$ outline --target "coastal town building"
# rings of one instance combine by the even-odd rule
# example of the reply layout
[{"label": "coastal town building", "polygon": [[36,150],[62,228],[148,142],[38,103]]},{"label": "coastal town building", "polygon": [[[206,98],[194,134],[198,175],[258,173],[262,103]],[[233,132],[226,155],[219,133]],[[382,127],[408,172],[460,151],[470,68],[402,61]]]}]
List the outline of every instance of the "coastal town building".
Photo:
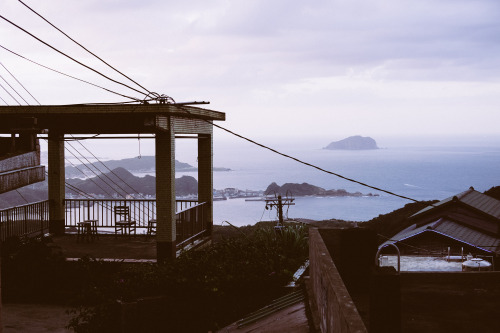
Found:
[{"label": "coastal town building", "polygon": [[409,221],[414,222],[411,226],[398,233],[382,244],[380,248],[386,247],[390,244],[396,246],[402,255],[419,255],[465,259],[467,255],[478,256],[485,258],[498,267],[495,263],[500,253],[500,201],[477,191],[472,188],[425,208],[409,217]]}]

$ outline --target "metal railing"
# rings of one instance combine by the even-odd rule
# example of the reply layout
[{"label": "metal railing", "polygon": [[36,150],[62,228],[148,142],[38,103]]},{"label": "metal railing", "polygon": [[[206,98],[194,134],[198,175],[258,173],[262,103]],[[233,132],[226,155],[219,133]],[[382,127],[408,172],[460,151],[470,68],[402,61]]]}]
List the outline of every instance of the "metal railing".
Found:
[{"label": "metal railing", "polygon": [[42,235],[48,232],[49,224],[49,205],[47,200],[0,210],[0,241],[4,241],[9,237],[15,236],[22,237],[29,237],[37,234]]},{"label": "metal railing", "polygon": [[[145,233],[148,227],[148,222],[152,220],[156,220],[156,199],[65,199],[65,227],[76,227],[78,222],[89,220],[97,220],[97,227],[99,231],[104,231],[107,229],[114,232],[115,220],[113,211],[115,206],[126,206],[130,208],[130,219],[136,221],[136,226],[139,233]],[[176,200],[176,219],[177,243],[182,243],[203,232],[209,227],[206,212],[205,203],[199,203],[195,200]]]},{"label": "metal railing", "polygon": [[[130,208],[130,218],[136,221],[136,228],[146,233],[149,220],[156,220],[156,201],[152,199],[129,199],[125,200],[105,199],[65,199],[65,228],[76,227],[78,222],[89,220],[97,220],[96,226],[100,232],[109,231],[114,232],[115,220],[113,211],[115,206],[126,206]],[[49,204],[48,200],[0,210],[0,242],[11,236],[32,236],[37,234],[42,235],[49,231]],[[195,200],[176,200],[176,232],[177,246],[181,247],[201,236],[210,228],[206,203],[199,203]]]},{"label": "metal railing", "polygon": [[207,210],[207,203],[199,203],[176,213],[176,239],[178,248],[182,247],[186,244],[202,236],[211,227],[208,225]]}]

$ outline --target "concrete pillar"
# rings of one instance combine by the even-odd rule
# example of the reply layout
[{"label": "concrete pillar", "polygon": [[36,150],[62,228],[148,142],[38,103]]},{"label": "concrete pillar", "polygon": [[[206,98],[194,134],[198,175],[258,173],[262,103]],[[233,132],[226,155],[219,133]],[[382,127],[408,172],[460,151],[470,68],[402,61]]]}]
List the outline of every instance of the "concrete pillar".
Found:
[{"label": "concrete pillar", "polygon": [[65,193],[65,176],[64,153],[64,134],[50,130],[48,137],[48,187],[49,209],[49,232],[58,235],[63,235],[65,232],[65,209],[64,205]]},{"label": "concrete pillar", "polygon": [[207,134],[201,135],[198,135],[198,201],[207,203],[204,212],[204,220],[205,226],[208,230],[208,236],[211,236],[213,223],[213,149],[212,134],[206,135]]},{"label": "concrete pillar", "polygon": [[157,220],[157,232],[156,236],[157,242],[157,258],[158,262],[163,262],[169,259],[174,259],[176,256],[176,238],[175,201],[175,134],[173,126],[173,121],[169,120],[169,131],[157,132],[155,140],[156,158],[156,198]]}]

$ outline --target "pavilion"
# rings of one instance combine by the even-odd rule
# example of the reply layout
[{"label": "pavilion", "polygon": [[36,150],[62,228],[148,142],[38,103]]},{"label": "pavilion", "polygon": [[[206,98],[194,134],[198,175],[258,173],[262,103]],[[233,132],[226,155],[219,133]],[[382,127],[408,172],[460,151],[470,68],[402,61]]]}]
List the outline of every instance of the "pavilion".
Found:
[{"label": "pavilion", "polygon": [[48,134],[48,183],[49,231],[56,235],[63,235],[65,231],[65,176],[64,149],[65,135],[116,135],[147,135],[154,136],[156,161],[156,244],[158,261],[174,258],[176,254],[176,210],[175,183],[175,138],[196,138],[198,145],[198,202],[205,204],[205,217],[211,227],[213,223],[213,128],[212,121],[225,121],[225,113],[219,112],[184,104],[166,103],[150,104],[97,104],[42,106],[0,106],[0,134],[10,134],[12,139],[26,138],[33,143],[40,134]]}]

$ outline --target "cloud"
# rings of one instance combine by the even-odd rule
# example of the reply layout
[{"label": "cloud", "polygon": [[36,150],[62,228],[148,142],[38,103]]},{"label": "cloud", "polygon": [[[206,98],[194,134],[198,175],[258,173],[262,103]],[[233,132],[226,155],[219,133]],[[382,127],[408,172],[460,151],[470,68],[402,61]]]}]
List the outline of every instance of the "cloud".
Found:
[{"label": "cloud", "polygon": [[[445,130],[458,133],[464,129],[493,132],[492,124],[500,120],[494,115],[500,103],[495,94],[500,77],[499,43],[500,29],[500,5],[499,1],[431,0],[391,0],[381,1],[342,0],[292,1],[286,0],[226,1],[95,0],[73,2],[57,1],[29,3],[56,25],[117,68],[153,91],[170,95],[179,100],[211,100],[215,109],[228,112],[228,124],[242,130],[272,132],[274,123],[286,122],[289,127],[306,125],[313,131],[327,133],[330,126],[352,133],[348,126],[357,126],[367,131],[406,132],[396,125],[411,119],[413,132],[440,131],[453,116],[454,126]],[[2,52],[3,60],[47,104],[116,101],[117,97],[48,72]],[[0,43],[33,59],[68,73],[127,94],[131,92],[104,79],[62,57],[4,22],[0,22]],[[126,80],[80,49],[16,2],[7,2],[1,13],[62,50],[115,78]],[[469,112],[477,105],[482,117],[471,119]],[[269,119],[265,125],[257,119]],[[426,124],[431,117],[435,125]],[[303,112],[310,114],[304,121]],[[449,110],[457,110],[454,116]]]}]

